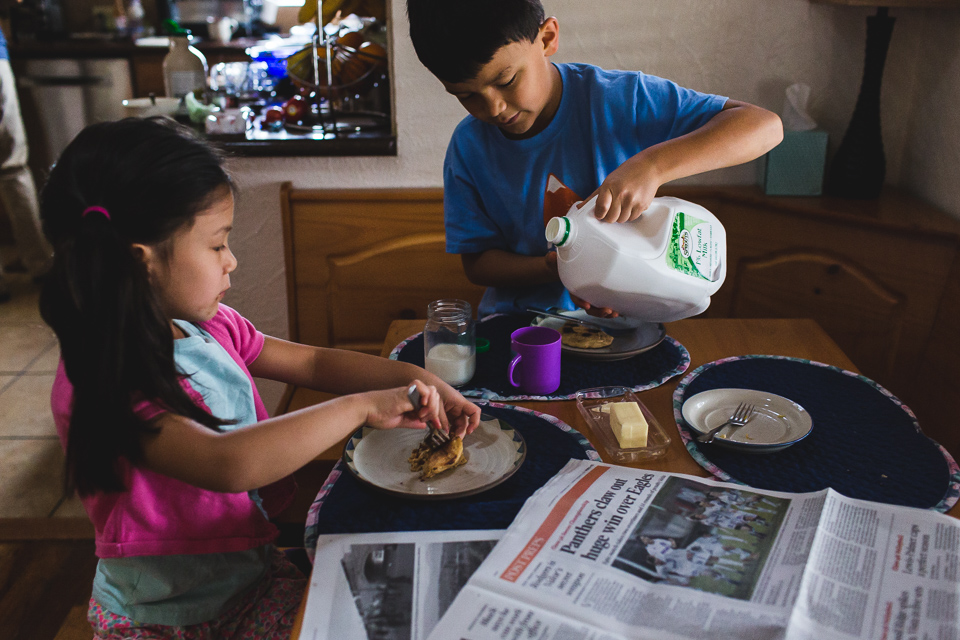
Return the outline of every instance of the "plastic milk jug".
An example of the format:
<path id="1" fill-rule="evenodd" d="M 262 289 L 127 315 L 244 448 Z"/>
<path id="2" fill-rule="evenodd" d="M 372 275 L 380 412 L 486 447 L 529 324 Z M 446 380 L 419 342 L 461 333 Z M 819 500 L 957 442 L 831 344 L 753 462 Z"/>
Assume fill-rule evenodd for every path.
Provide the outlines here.
<path id="1" fill-rule="evenodd" d="M 726 236 L 722 225 L 712 213 L 697 204 L 671 197 L 655 197 L 650 206 L 637 220 L 626 223 L 600 222 L 594 215 L 595 197 L 578 209 L 575 204 L 564 217 L 553 217 L 546 226 L 546 240 L 557 247 L 560 280 L 570 292 L 594 305 L 611 308 L 623 315 L 650 322 L 669 322 L 699 314 L 709 307 L 710 296 L 720 288 L 726 276 Z"/>

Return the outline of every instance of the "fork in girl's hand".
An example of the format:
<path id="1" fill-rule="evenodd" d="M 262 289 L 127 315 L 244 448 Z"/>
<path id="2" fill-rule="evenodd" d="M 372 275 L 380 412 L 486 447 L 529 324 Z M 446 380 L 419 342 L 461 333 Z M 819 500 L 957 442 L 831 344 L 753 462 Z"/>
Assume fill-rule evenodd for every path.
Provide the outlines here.
<path id="1" fill-rule="evenodd" d="M 437 449 L 441 447 L 450 440 L 450 436 L 448 432 L 443 431 L 437 421 L 433 420 L 428 424 L 429 430 L 424 440 L 432 449 Z M 421 409 L 420 394 L 415 384 L 411 385 L 408 390 L 407 394 L 409 399 L 415 410 Z"/>

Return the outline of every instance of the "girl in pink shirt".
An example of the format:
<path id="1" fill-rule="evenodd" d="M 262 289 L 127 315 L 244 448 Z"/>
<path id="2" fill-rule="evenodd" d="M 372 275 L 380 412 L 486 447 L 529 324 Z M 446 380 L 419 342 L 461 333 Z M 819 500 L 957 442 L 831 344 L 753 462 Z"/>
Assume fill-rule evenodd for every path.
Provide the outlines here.
<path id="1" fill-rule="evenodd" d="M 236 311 L 220 304 L 237 264 L 228 244 L 234 213 L 233 186 L 216 151 L 168 119 L 129 119 L 89 126 L 63 152 L 43 190 L 41 212 L 44 230 L 55 249 L 55 263 L 41 294 L 41 313 L 59 339 L 62 359 L 52 394 L 53 412 L 66 453 L 67 489 L 78 492 L 96 529 L 98 568 L 88 615 L 97 638 L 287 638 L 305 586 L 304 578 L 271 544 L 277 532 L 267 518 L 283 509 L 291 498 L 290 474 L 363 424 L 379 428 L 424 428 L 432 420 L 461 435 L 476 429 L 481 411 L 439 378 L 413 365 L 352 352 L 295 344 L 261 334 Z M 253 381 L 254 375 L 341 395 L 333 400 L 286 415 L 269 419 Z M 406 394 L 412 384 L 420 391 L 421 408 L 412 406 Z"/>

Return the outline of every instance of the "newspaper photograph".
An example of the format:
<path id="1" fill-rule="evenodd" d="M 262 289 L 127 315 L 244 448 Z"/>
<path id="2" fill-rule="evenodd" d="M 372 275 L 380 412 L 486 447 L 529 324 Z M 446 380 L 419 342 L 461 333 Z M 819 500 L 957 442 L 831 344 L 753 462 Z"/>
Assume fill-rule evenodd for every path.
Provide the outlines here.
<path id="1" fill-rule="evenodd" d="M 424 640 L 449 607 L 460 590 L 491 551 L 502 534 L 503 530 L 402 532 L 319 536 L 300 638 L 315 640 Z"/>
<path id="2" fill-rule="evenodd" d="M 499 542 L 462 589 L 430 635 L 430 640 L 539 638 L 563 640 L 629 638 L 818 638 L 929 638 L 957 640 L 958 585 L 957 569 L 960 523 L 942 514 L 848 499 L 830 490 L 806 494 L 776 493 L 682 475 L 627 468 L 586 461 L 572 461 L 528 501 Z"/>

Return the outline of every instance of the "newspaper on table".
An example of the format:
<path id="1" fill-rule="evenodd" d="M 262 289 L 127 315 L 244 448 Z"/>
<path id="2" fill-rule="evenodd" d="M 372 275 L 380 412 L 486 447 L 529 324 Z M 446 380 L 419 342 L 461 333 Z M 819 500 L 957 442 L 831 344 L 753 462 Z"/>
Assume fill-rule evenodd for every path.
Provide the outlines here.
<path id="1" fill-rule="evenodd" d="M 462 588 L 439 582 L 433 569 L 412 574 L 413 599 L 404 598 L 405 620 L 387 629 L 368 626 L 357 635 L 331 619 L 324 633 L 303 638 L 470 640 L 598 640 L 710 638 L 813 640 L 839 638 L 960 640 L 960 521 L 935 512 L 850 499 L 830 490 L 801 494 L 771 492 L 689 476 L 572 460 L 531 498 Z M 415 540 L 424 546 L 435 543 L 431 539 L 475 543 L 485 532 L 431 532 L 412 534 L 378 534 L 383 541 Z M 332 562 L 320 563 L 322 549 L 346 567 L 345 540 L 358 544 L 359 536 L 349 536 L 332 546 L 321 542 L 313 577 L 332 582 Z M 348 607 L 349 601 L 331 603 L 338 588 L 329 584 L 325 594 L 310 592 L 307 608 Z M 363 614 L 357 588 L 342 589 L 353 596 L 353 609 Z M 440 614 L 439 623 L 424 611 Z M 471 563 L 457 563 L 466 573 Z"/>
<path id="2" fill-rule="evenodd" d="M 503 530 L 462 531 L 395 532 L 319 536 L 300 638 L 314 640 L 425 639 L 469 578 L 490 552 L 503 534 Z"/>

